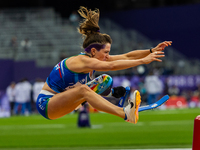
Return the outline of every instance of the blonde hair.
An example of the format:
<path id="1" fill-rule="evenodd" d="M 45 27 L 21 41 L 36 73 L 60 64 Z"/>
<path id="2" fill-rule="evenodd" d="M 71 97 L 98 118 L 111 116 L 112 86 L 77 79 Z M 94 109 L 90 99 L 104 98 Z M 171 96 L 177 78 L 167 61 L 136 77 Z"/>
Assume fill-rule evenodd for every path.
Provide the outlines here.
<path id="1" fill-rule="evenodd" d="M 99 9 L 95 9 L 93 12 L 90 8 L 89 10 L 83 6 L 82 5 L 78 11 L 79 14 L 84 18 L 83 22 L 81 22 L 79 27 L 78 29 L 79 33 L 83 35 L 84 39 L 83 44 L 83 48 L 85 48 L 94 43 L 103 44 L 110 43 L 110 44 L 112 43 L 112 39 L 111 38 L 108 34 L 104 34 L 100 33 L 100 28 L 98 24 L 99 23 L 99 19 L 100 13 Z"/>

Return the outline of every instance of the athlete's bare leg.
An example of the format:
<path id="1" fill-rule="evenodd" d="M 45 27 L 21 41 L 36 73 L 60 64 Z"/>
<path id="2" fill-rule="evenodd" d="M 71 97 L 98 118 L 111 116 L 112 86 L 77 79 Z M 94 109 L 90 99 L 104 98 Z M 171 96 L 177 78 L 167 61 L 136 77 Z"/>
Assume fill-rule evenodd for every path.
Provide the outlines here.
<path id="1" fill-rule="evenodd" d="M 48 117 L 51 119 L 56 119 L 61 117 L 71 112 L 79 105 L 85 101 L 87 101 L 91 106 L 100 111 L 101 111 L 123 118 L 125 118 L 125 113 L 123 110 L 123 108 L 121 108 L 111 103 L 93 91 L 86 85 L 81 85 L 74 88 L 68 90 L 64 92 L 56 94 L 49 100 L 48 105 Z"/>

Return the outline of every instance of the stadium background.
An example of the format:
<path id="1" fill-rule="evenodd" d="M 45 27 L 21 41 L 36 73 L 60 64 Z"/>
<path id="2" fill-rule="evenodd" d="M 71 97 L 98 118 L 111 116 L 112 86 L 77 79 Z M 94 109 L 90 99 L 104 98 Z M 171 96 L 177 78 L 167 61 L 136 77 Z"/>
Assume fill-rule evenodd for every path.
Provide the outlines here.
<path id="1" fill-rule="evenodd" d="M 12 81 L 18 81 L 26 75 L 29 80 L 33 80 L 37 77 L 46 78 L 50 70 L 60 59 L 61 55 L 71 56 L 80 52 L 81 39 L 75 29 L 69 26 L 69 16 L 73 10 L 77 10 L 80 5 L 86 6 L 91 9 L 98 8 L 101 10 L 101 16 L 100 23 L 102 32 L 106 32 L 112 36 L 114 42 L 111 54 L 127 52 L 131 49 L 146 49 L 154 46 L 159 42 L 165 40 L 169 40 L 173 41 L 173 45 L 166 53 L 166 59 L 162 66 L 154 63 L 151 65 L 154 67 L 164 67 L 166 72 L 169 74 L 188 74 L 199 74 L 199 59 L 200 55 L 198 41 L 200 38 L 200 28 L 199 30 L 200 21 L 198 17 L 200 5 L 197 0 L 195 1 L 155 1 L 151 0 L 139 1 L 135 0 L 117 1 L 98 1 L 94 3 L 91 1 L 85 1 L 85 2 L 77 0 L 73 1 L 64 1 L 60 0 L 56 1 L 47 1 L 43 0 L 33 1 L 26 1 L 22 0 L 16 1 L 0 1 L 1 13 L 1 62 L 6 65 L 1 65 L 1 70 L 5 70 L 3 74 L 1 72 L 1 82 L 0 89 L 3 90 Z M 9 42 L 13 36 L 17 36 L 18 43 L 27 37 L 31 40 L 32 44 L 31 50 L 25 55 L 19 43 L 19 46 L 17 52 L 9 47 Z M 124 71 L 111 72 L 110 75 L 119 75 L 131 74 L 131 69 Z M 25 72 L 29 65 L 33 68 Z M 43 12 L 43 19 L 42 17 L 38 15 Z M 34 21 L 41 24 L 39 27 Z M 30 61 L 26 63 L 21 62 L 26 60 Z M 42 9 L 46 10 L 46 13 L 41 11 Z M 34 13 L 39 16 L 34 17 Z M 5 80 L 5 74 L 7 77 Z M 7 15 L 11 18 L 5 16 Z"/>
<path id="2" fill-rule="evenodd" d="M 111 0 L 107 1 L 103 0 L 96 1 L 66 0 L 48 0 L 27 1 L 21 0 L 8 0 L 6 1 L 0 1 L 0 33 L 0 65 L 0 84 L 0 96 L 4 94 L 6 87 L 13 81 L 18 82 L 21 78 L 27 77 L 32 84 L 36 78 L 39 77 L 45 80 L 54 65 L 65 56 L 70 56 L 80 52 L 80 44 L 82 40 L 74 27 L 70 24 L 69 17 L 72 11 L 78 9 L 81 5 L 92 9 L 99 8 L 101 12 L 100 20 L 101 32 L 105 32 L 111 35 L 113 42 L 111 54 L 123 53 L 135 49 L 147 49 L 164 40 L 169 40 L 173 41 L 172 47 L 166 48 L 166 57 L 161 64 L 157 63 L 153 63 L 149 65 L 142 65 L 143 72 L 139 72 L 141 68 L 128 69 L 124 71 L 107 72 L 115 79 L 114 84 L 117 86 L 125 78 L 135 81 L 135 77 L 143 78 L 147 75 L 149 70 L 155 69 L 159 70 L 163 83 L 167 77 L 171 78 L 170 86 L 176 83 L 181 90 L 188 89 L 192 91 L 197 90 L 200 82 L 199 78 L 200 72 L 200 54 L 199 50 L 200 22 L 199 16 L 200 12 L 200 2 L 197 0 L 190 1 L 168 0 Z M 141 114 L 141 124 L 137 125 L 138 134 L 142 133 L 144 136 L 140 136 L 136 142 L 123 140 L 121 142 L 110 142 L 107 138 L 100 143 L 105 134 L 112 133 L 110 137 L 117 141 L 117 137 L 116 133 L 121 134 L 125 133 L 128 134 L 128 130 L 132 130 L 132 127 L 125 126 L 126 129 L 119 131 L 119 126 L 123 126 L 119 120 L 108 115 L 102 114 L 92 114 L 91 118 L 94 128 L 100 128 L 101 131 L 78 130 L 80 138 L 75 136 L 71 139 L 81 140 L 80 144 L 74 143 L 67 143 L 55 142 L 53 138 L 43 144 L 39 144 L 39 139 L 35 140 L 39 134 L 36 133 L 35 136 L 28 136 L 27 140 L 33 140 L 33 143 L 29 142 L 25 145 L 26 139 L 25 137 L 27 130 L 31 130 L 30 135 L 34 135 L 35 128 L 45 135 L 56 133 L 47 131 L 49 129 L 54 129 L 58 130 L 57 135 L 65 129 L 64 137 L 70 140 L 67 136 L 69 134 L 66 130 L 70 129 L 77 133 L 76 122 L 77 114 L 74 114 L 70 117 L 67 116 L 59 121 L 51 123 L 38 119 L 38 115 L 25 118 L 17 116 L 9 118 L 11 120 L 2 119 L 1 124 L 2 130 L 0 146 L 5 148 L 18 147 L 80 147 L 95 146 L 107 147 L 136 148 L 152 148 L 159 147 L 163 148 L 170 147 L 191 147 L 193 120 L 198 114 L 199 109 L 185 109 L 172 110 L 169 112 L 165 109 L 161 114 L 158 110 L 149 114 Z M 19 43 L 24 39 L 29 38 L 33 44 L 28 51 L 24 51 L 18 44 L 17 50 L 10 47 L 9 43 L 13 36 L 16 36 Z M 92 137 L 98 134 L 99 138 L 94 138 L 92 144 L 84 140 L 85 132 L 87 131 Z M 150 141 L 146 136 L 151 136 L 150 129 L 156 135 Z M 10 139 L 13 135 L 17 140 L 14 142 Z M 40 123 L 32 121 L 31 120 L 40 120 Z M 43 131 L 41 129 L 46 127 L 47 124 L 47 130 Z M 111 129 L 113 126 L 113 131 L 106 130 L 105 128 Z M 66 124 L 66 120 L 74 124 Z M 59 140 L 65 142 L 58 136 L 56 136 Z M 102 120 L 95 119 L 99 116 Z M 16 130 L 16 135 L 11 132 Z M 91 141 L 91 136 L 86 138 Z M 23 126 L 27 129 L 22 131 Z M 105 133 L 100 136 L 99 132 Z M 127 136 L 131 139 L 136 137 Z M 159 141 L 159 137 L 164 139 Z M 119 125 L 112 126 L 116 123 Z M 183 137 L 178 140 L 179 136 Z M 165 131 L 166 127 L 169 130 Z M 181 113 L 185 115 L 184 118 Z M 154 118 L 153 120 L 148 118 Z M 155 127 L 149 127 L 156 125 Z"/>

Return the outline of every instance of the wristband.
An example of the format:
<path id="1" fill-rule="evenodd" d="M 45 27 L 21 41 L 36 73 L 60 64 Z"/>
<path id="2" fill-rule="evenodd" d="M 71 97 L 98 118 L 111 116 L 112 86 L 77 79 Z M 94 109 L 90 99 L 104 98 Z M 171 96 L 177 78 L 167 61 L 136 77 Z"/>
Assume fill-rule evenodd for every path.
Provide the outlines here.
<path id="1" fill-rule="evenodd" d="M 150 48 L 150 53 L 154 53 L 152 51 L 152 48 Z"/>

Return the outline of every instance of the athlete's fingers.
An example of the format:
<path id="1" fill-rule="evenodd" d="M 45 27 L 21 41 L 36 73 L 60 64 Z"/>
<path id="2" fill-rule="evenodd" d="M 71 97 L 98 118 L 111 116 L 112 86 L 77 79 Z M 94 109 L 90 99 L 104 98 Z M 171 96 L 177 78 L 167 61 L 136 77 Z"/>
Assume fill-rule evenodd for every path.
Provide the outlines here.
<path id="1" fill-rule="evenodd" d="M 173 42 L 171 41 L 164 41 L 170 44 Z"/>
<path id="2" fill-rule="evenodd" d="M 162 51 L 158 51 L 154 52 L 156 55 L 164 54 L 164 52 Z"/>
<path id="3" fill-rule="evenodd" d="M 164 42 L 168 45 L 166 46 L 171 45 L 172 41 L 166 41 Z"/>
<path id="4" fill-rule="evenodd" d="M 168 46 L 168 44 L 166 41 L 161 44 L 164 44 L 164 46 Z"/>
<path id="5" fill-rule="evenodd" d="M 156 59 L 157 58 L 165 57 L 165 55 L 156 55 Z"/>
<path id="6" fill-rule="evenodd" d="M 162 60 L 160 59 L 154 58 L 154 61 L 162 62 Z"/>

